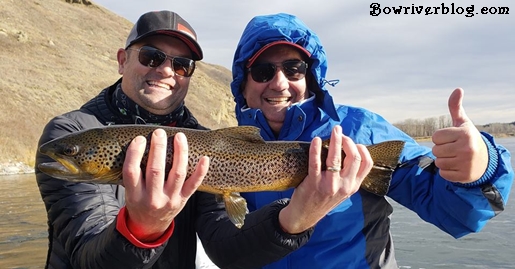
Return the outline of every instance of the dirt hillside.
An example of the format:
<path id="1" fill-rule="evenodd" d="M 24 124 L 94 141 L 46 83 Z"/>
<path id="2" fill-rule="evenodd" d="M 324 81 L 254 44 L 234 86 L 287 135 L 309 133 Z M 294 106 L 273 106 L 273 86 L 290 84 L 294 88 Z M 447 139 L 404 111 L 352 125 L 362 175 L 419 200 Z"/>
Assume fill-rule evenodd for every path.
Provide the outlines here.
<path id="1" fill-rule="evenodd" d="M 111 84 L 119 78 L 117 71 L 116 52 L 119 47 L 123 47 L 126 37 L 132 26 L 131 22 L 101 7 L 87 1 L 81 3 L 68 3 L 82 1 L 48 0 L 34 0 L 28 1 L 0 0 L 0 148 L 0 162 L 19 161 L 32 165 L 38 139 L 45 124 L 54 116 L 79 107 L 105 87 Z M 192 80 L 186 104 L 203 124 L 211 128 L 220 128 L 237 124 L 232 112 L 234 107 L 229 87 L 231 75 L 229 70 L 221 66 L 200 62 Z"/>

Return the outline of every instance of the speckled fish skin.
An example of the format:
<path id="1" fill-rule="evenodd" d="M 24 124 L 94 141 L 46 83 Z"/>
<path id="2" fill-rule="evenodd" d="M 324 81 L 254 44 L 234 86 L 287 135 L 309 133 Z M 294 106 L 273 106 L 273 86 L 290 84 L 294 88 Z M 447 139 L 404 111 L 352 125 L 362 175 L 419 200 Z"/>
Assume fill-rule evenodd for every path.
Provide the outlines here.
<path id="1" fill-rule="evenodd" d="M 42 163 L 37 167 L 43 172 L 53 177 L 71 181 L 111 184 L 121 184 L 123 163 L 126 149 L 131 141 L 138 135 L 146 136 L 149 141 L 153 131 L 158 128 L 164 129 L 168 135 L 166 172 L 170 171 L 173 160 L 173 136 L 180 131 L 186 135 L 189 147 L 188 178 L 193 171 L 196 164 L 202 156 L 208 156 L 210 160 L 209 171 L 198 190 L 222 195 L 229 217 L 239 228 L 243 225 L 244 215 L 248 212 L 245 201 L 238 192 L 278 191 L 296 187 L 308 174 L 309 142 L 284 141 L 265 142 L 259 134 L 259 128 L 247 126 L 233 127 L 215 130 L 200 130 L 170 127 L 142 125 L 115 125 L 85 130 L 70 134 L 46 143 L 40 147 L 39 151 L 55 160 L 59 163 Z M 397 165 L 400 153 L 404 145 L 403 141 L 390 141 L 368 147 L 374 162 L 374 169 L 364 181 L 361 188 L 378 195 L 385 195 L 390 184 L 391 174 Z M 141 165 L 142 169 L 146 167 L 150 142 L 147 146 Z M 322 160 L 326 159 L 329 140 L 323 142 Z"/>

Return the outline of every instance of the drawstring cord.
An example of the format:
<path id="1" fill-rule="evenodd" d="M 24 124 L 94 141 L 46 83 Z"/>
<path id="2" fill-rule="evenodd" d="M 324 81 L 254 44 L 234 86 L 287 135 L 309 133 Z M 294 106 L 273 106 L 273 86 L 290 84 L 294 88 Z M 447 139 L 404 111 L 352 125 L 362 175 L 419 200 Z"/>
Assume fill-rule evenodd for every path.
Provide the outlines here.
<path id="1" fill-rule="evenodd" d="M 323 87 L 327 84 L 333 87 L 341 81 L 338 79 L 327 80 L 324 78 L 323 80 L 322 78 L 321 84 L 320 82 L 322 88 Z"/>

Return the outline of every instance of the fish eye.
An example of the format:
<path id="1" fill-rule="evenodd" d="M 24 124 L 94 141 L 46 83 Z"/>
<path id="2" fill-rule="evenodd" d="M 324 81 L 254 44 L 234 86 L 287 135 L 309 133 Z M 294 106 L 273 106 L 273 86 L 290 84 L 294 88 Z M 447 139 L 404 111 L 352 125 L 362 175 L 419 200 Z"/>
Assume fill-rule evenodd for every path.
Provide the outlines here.
<path id="1" fill-rule="evenodd" d="M 72 156 L 76 155 L 79 151 L 79 150 L 78 146 L 74 145 L 75 146 L 66 147 L 63 151 L 64 154 L 68 156 Z"/>

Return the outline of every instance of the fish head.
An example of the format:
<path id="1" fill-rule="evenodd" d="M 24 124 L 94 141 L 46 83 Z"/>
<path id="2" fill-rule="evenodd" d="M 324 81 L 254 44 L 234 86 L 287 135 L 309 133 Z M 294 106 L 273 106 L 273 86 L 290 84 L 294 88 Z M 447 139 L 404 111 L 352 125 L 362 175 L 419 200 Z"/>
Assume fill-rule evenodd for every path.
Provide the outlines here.
<path id="1" fill-rule="evenodd" d="M 57 178 L 77 182 L 83 182 L 113 184 L 119 184 L 122 178 L 121 174 L 123 163 L 125 156 L 125 150 L 113 136 L 99 128 L 97 129 L 90 129 L 66 135 L 48 142 L 40 146 L 39 151 L 55 160 L 57 162 L 41 163 L 38 166 L 39 170 L 48 175 Z"/>

